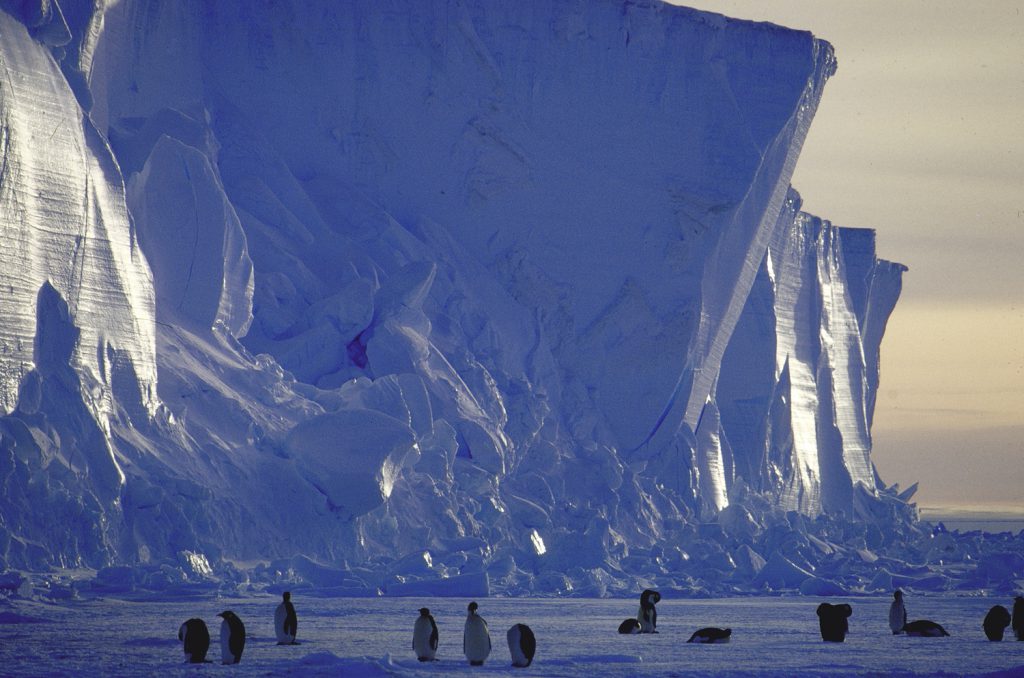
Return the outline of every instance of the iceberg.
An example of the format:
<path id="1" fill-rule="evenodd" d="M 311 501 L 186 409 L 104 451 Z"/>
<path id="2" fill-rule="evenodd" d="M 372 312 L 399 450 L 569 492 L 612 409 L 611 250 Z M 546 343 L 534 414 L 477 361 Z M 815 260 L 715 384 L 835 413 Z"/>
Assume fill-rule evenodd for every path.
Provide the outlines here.
<path id="1" fill-rule="evenodd" d="M 937 550 L 919 546 L 922 573 L 896 572 L 908 546 L 932 539 L 909 498 L 882 484 L 869 457 L 880 347 L 905 266 L 877 259 L 872 231 L 840 228 L 804 212 L 789 181 L 825 84 L 837 67 L 830 45 L 811 34 L 644 0 L 636 2 L 285 2 L 273 3 L 130 0 L 84 6 L 52 0 L 0 4 L 0 220 L 5 242 L 0 258 L 0 517 L 0 556 L 0 566 L 36 571 L 52 567 L 92 567 L 108 586 L 289 582 L 339 591 L 412 595 L 502 592 L 606 595 L 649 586 L 709 593 L 763 585 L 820 592 L 868 586 L 876 575 L 857 552 L 875 553 L 897 577 L 923 582 L 941 567 Z M 985 581 L 1018 566 L 985 566 Z"/>

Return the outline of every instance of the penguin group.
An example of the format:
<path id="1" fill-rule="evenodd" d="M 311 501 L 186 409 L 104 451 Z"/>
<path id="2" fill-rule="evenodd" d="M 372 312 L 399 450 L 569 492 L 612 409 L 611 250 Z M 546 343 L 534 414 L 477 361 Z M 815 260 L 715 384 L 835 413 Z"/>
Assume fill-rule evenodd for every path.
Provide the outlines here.
<path id="1" fill-rule="evenodd" d="M 246 641 L 246 626 L 233 610 L 226 610 L 216 615 L 222 619 L 220 631 L 221 659 L 224 665 L 240 664 Z M 206 623 L 201 618 L 190 618 L 179 627 L 178 638 L 182 643 L 186 663 L 208 663 L 206 657 L 210 643 L 210 635 Z M 274 619 L 275 631 L 279 644 L 298 644 L 295 639 L 297 632 L 297 617 L 294 606 L 290 600 L 290 592 L 285 592 L 281 603 L 275 611 Z"/>
<path id="2" fill-rule="evenodd" d="M 490 656 L 492 644 L 487 621 L 479 614 L 479 605 L 475 601 L 468 603 L 463 632 L 463 653 L 471 666 L 482 666 Z M 992 641 L 1001 641 L 1008 626 L 1018 641 L 1024 641 L 1024 597 L 1016 596 L 1011 611 L 1001 605 L 995 605 L 987 613 L 982 624 L 986 637 Z M 895 590 L 887 619 L 893 635 L 904 634 L 910 637 L 939 637 L 951 635 L 939 624 L 925 618 L 908 622 L 903 592 Z M 237 664 L 241 661 L 246 639 L 246 631 L 242 620 L 230 609 L 216 615 L 222 618 L 220 631 L 221 659 L 223 664 Z M 816 609 L 822 641 L 844 643 L 853 611 L 850 604 L 821 603 Z M 436 661 L 439 642 L 438 626 L 428 607 L 420 609 L 413 626 L 412 650 L 420 662 Z M 190 618 L 179 627 L 178 636 L 188 663 L 209 663 L 206 658 L 210 644 L 210 632 L 201 618 Z M 662 598 L 658 591 L 646 588 L 641 595 L 637 617 L 624 620 L 617 631 L 621 634 L 644 634 L 657 633 L 657 604 Z M 528 624 L 516 623 L 508 629 L 506 636 L 513 667 L 527 667 L 532 664 L 537 648 L 536 637 Z M 284 592 L 274 614 L 275 634 L 279 645 L 297 645 L 297 615 L 289 592 Z M 704 627 L 694 632 L 687 642 L 708 644 L 729 643 L 732 633 L 730 628 Z"/>
<path id="3" fill-rule="evenodd" d="M 489 657 L 492 649 L 492 644 L 487 621 L 478 613 L 479 605 L 474 601 L 469 603 L 463 633 L 463 653 L 471 666 L 482 666 Z M 439 634 L 436 622 L 429 608 L 424 607 L 419 610 L 419 615 L 414 622 L 412 648 L 420 662 L 435 661 L 439 642 Z M 532 629 L 526 624 L 518 623 L 510 627 L 506 635 L 513 667 L 528 667 L 533 662 L 536 650 L 536 640 Z"/>

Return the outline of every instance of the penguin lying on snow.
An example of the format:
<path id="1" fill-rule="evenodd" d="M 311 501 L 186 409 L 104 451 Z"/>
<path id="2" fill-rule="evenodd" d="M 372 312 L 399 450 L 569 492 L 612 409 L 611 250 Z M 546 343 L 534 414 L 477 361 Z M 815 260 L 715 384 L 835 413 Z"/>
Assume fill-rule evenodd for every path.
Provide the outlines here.
<path id="1" fill-rule="evenodd" d="M 483 617 L 477 614 L 478 604 L 472 601 L 468 606 L 468 613 L 464 628 L 464 653 L 472 666 L 482 666 L 489 655 L 491 648 L 491 641 L 487 624 Z"/>
<path id="2" fill-rule="evenodd" d="M 938 637 L 950 635 L 942 626 L 929 620 L 916 620 L 905 625 L 903 629 L 908 636 L 915 637 Z"/>
<path id="3" fill-rule="evenodd" d="M 245 626 L 233 611 L 225 611 L 217 615 L 223 618 L 220 635 L 222 660 L 222 664 L 236 664 L 240 662 L 245 643 Z"/>
<path id="4" fill-rule="evenodd" d="M 655 606 L 661 599 L 660 593 L 650 589 L 646 589 L 641 593 L 639 612 L 637 616 L 641 633 L 657 633 L 656 627 L 657 623 L 657 612 Z"/>
<path id="5" fill-rule="evenodd" d="M 198 618 L 191 618 L 180 626 L 178 636 L 183 643 L 183 648 L 187 663 L 204 663 L 210 643 L 210 636 L 205 622 Z"/>
<path id="6" fill-rule="evenodd" d="M 829 603 L 821 603 L 817 609 L 820 631 L 823 640 L 830 642 L 844 642 L 846 634 L 849 628 L 848 619 L 852 614 L 852 607 L 848 604 L 833 605 Z"/>
<path id="7" fill-rule="evenodd" d="M 1006 627 L 1010 625 L 1011 620 L 1011 616 L 1008 610 L 999 604 L 991 608 L 985 617 L 983 623 L 983 628 L 987 637 L 991 641 L 1002 641 Z"/>
<path id="8" fill-rule="evenodd" d="M 297 644 L 296 640 L 297 630 L 297 616 L 294 606 L 290 600 L 291 593 L 286 591 L 282 595 L 282 602 L 276 607 L 274 621 L 277 640 L 278 645 L 284 645 Z"/>
<path id="9" fill-rule="evenodd" d="M 641 624 L 634 618 L 628 618 L 622 622 L 618 628 L 618 633 L 623 634 L 637 634 L 641 633 Z"/>
<path id="10" fill-rule="evenodd" d="M 436 623 L 428 608 L 424 607 L 419 610 L 420 614 L 415 623 L 412 647 L 419 661 L 423 662 L 435 660 L 439 637 Z"/>
<path id="11" fill-rule="evenodd" d="M 507 639 L 512 659 L 512 666 L 519 667 L 527 667 L 531 664 L 535 654 L 536 648 L 536 639 L 530 627 L 524 624 L 515 624 L 507 631 Z"/>
<path id="12" fill-rule="evenodd" d="M 694 632 L 687 642 L 692 643 L 718 644 L 723 643 L 729 643 L 731 635 L 731 629 L 724 629 L 712 627 L 706 627 Z"/>

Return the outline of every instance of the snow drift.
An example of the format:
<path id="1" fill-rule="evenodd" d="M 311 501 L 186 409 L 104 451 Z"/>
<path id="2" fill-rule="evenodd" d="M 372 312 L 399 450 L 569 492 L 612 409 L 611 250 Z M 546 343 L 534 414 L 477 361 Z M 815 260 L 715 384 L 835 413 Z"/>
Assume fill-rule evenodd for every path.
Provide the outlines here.
<path id="1" fill-rule="evenodd" d="M 0 271 L 0 476 L 0 560 L 13 567 L 136 565 L 174 568 L 200 578 L 196 557 L 222 568 L 241 562 L 355 591 L 450 591 L 452 580 L 482 590 L 606 593 L 646 579 L 771 584 L 815 567 L 778 547 L 776 530 L 814 520 L 826 551 L 845 541 L 829 524 L 868 519 L 891 545 L 913 524 L 914 508 L 879 481 L 869 458 L 880 339 L 899 293 L 901 266 L 876 259 L 871 232 L 842 229 L 802 213 L 788 182 L 834 59 L 830 46 L 807 33 L 649 2 L 286 2 L 274 3 L 126 0 L 115 4 L 6 2 L 0 12 L 2 267 Z"/>

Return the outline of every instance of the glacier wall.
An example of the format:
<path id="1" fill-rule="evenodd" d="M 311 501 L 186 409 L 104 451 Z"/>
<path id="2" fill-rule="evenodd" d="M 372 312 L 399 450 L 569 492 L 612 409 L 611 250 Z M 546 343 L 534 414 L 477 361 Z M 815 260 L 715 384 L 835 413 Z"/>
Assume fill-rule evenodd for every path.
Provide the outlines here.
<path id="1" fill-rule="evenodd" d="M 900 266 L 876 260 L 870 234 L 839 229 L 803 213 L 788 183 L 825 82 L 836 69 L 831 47 L 808 33 L 734 20 L 656 2 L 284 2 L 274 3 L 126 0 L 116 3 L 5 3 L 0 11 L 4 169 L 0 177 L 4 247 L 0 307 L 4 516 L 24 515 L 42 497 L 79 522 L 73 527 L 7 516 L 0 527 L 0 559 L 16 566 L 193 563 L 197 553 L 219 563 L 274 563 L 301 555 L 339 568 L 334 584 L 397 590 L 413 581 L 478 576 L 509 591 L 603 592 L 655 572 L 682 571 L 695 525 L 719 523 L 759 533 L 785 512 L 854 516 L 910 511 L 877 480 L 870 458 L 870 425 L 884 325 L 899 295 Z M 757 562 L 707 545 L 722 563 Z"/>

